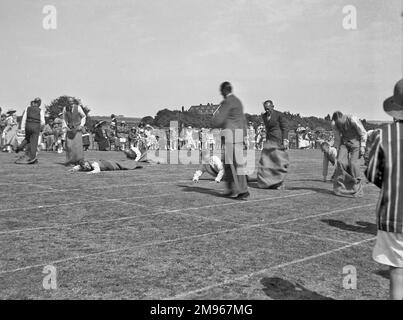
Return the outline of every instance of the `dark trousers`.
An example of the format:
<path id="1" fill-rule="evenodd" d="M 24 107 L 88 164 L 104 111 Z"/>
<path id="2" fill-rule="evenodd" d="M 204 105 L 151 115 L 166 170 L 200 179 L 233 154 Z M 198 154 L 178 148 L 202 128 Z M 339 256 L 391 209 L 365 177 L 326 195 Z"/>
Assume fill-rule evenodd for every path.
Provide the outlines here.
<path id="1" fill-rule="evenodd" d="M 245 160 L 243 157 L 243 143 L 224 143 L 225 152 L 224 155 L 224 170 L 225 168 L 224 180 L 226 183 L 227 189 L 231 190 L 233 194 L 239 194 L 246 193 L 248 190 L 246 174 L 245 167 Z"/>
<path id="2" fill-rule="evenodd" d="M 25 139 L 22 143 L 20 147 L 20 149 L 22 145 L 27 145 L 27 148 L 26 153 L 29 159 L 30 160 L 34 160 L 36 157 L 38 145 L 38 141 L 40 133 L 40 124 L 38 123 L 28 123 L 30 122 L 26 123 L 25 132 Z"/>

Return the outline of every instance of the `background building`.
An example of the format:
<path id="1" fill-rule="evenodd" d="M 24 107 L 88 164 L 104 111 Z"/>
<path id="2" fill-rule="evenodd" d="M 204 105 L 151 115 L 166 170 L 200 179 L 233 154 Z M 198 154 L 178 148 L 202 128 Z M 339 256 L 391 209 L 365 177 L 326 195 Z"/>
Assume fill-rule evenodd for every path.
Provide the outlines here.
<path id="1" fill-rule="evenodd" d="M 203 105 L 203 104 L 191 106 L 188 111 L 191 112 L 192 112 L 205 115 L 208 114 L 212 115 L 217 109 L 220 106 L 218 105 L 210 103 L 209 103 L 205 105 Z"/>

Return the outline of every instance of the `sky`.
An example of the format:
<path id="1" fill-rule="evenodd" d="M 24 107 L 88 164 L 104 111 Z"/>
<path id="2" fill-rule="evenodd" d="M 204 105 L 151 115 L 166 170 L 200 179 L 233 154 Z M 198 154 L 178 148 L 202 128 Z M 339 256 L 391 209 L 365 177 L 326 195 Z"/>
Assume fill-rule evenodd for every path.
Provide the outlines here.
<path id="1" fill-rule="evenodd" d="M 33 98 L 40 96 L 44 105 L 63 94 L 79 97 L 91 110 L 91 115 L 110 115 L 111 113 L 133 117 L 154 116 L 158 110 L 165 108 L 171 109 L 188 108 L 192 105 L 221 102 L 219 86 L 224 80 L 233 83 L 234 93 L 241 99 L 246 113 L 261 113 L 263 100 L 272 99 L 278 110 L 309 116 L 323 117 L 338 110 L 369 120 L 389 120 L 382 107 L 383 100 L 392 94 L 394 85 L 403 75 L 403 16 L 403 0 L 168 0 L 0 0 L 0 107 L 4 109 L 15 108 L 20 114 Z M 53 5 L 57 11 L 57 27 L 53 30 L 43 29 L 44 5 Z M 346 15 L 342 9 L 347 5 L 353 5 L 357 11 L 357 30 L 347 30 L 342 26 Z"/>

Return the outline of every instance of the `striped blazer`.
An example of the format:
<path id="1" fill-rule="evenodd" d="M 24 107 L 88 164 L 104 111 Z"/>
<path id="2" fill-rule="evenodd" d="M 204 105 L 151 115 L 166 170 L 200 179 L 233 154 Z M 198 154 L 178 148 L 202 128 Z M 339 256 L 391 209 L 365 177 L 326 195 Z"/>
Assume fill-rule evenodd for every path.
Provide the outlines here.
<path id="1" fill-rule="evenodd" d="M 367 179 L 381 188 L 381 192 L 377 207 L 377 221 L 378 229 L 383 231 L 395 233 L 403 233 L 403 122 L 396 122 L 396 123 L 385 125 L 374 140 L 369 155 L 369 163 L 366 172 Z"/>

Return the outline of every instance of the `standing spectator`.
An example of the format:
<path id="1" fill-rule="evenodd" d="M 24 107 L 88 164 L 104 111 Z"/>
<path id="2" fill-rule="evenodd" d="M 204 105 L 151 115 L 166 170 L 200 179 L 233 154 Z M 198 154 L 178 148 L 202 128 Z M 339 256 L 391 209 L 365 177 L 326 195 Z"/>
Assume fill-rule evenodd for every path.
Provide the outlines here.
<path id="1" fill-rule="evenodd" d="M 197 132 L 198 137 L 197 138 L 197 143 L 196 141 L 197 149 L 199 150 L 203 150 L 204 144 L 203 142 L 204 128 L 200 128 Z"/>
<path id="2" fill-rule="evenodd" d="M 18 125 L 17 118 L 15 114 L 17 110 L 10 110 L 6 112 L 7 116 L 5 120 L 5 125 L 6 125 L 3 132 L 3 137 L 4 141 L 3 152 L 7 152 L 11 153 L 17 146 L 17 133 Z"/>
<path id="3" fill-rule="evenodd" d="M 182 123 L 181 126 L 179 133 L 178 140 L 178 149 L 182 150 L 183 149 L 184 149 L 186 142 L 186 129 L 184 123 Z"/>
<path id="4" fill-rule="evenodd" d="M 118 122 L 116 117 L 113 113 L 111 116 L 111 126 L 110 124 L 111 129 L 113 132 L 116 138 L 118 135 Z"/>
<path id="5" fill-rule="evenodd" d="M 119 147 L 118 132 L 118 122 L 116 117 L 113 113 L 111 116 L 111 121 L 108 132 L 107 133 L 110 145 L 110 149 L 112 150 L 112 149 L 116 151 Z"/>
<path id="6" fill-rule="evenodd" d="M 257 150 L 262 150 L 263 148 L 264 143 L 266 138 L 266 133 L 263 125 L 259 125 L 258 129 L 257 127 L 256 138 L 256 146 Z"/>
<path id="7" fill-rule="evenodd" d="M 17 149 L 16 152 L 22 151 L 25 145 L 27 146 L 27 159 L 22 158 L 16 161 L 16 163 L 23 164 L 33 164 L 38 162 L 37 158 L 38 143 L 39 137 L 41 130 L 45 125 L 45 114 L 44 109 L 40 109 L 41 102 L 41 98 L 36 98 L 31 102 L 31 106 L 26 109 L 23 116 L 21 124 L 21 129 L 25 134 L 25 139 Z"/>
<path id="8" fill-rule="evenodd" d="M 57 117 L 56 119 L 55 117 L 54 123 L 53 130 L 55 138 L 54 151 L 61 153 L 63 152 L 64 138 L 64 134 L 63 130 L 62 125 L 63 122 L 61 118 Z"/>
<path id="9" fill-rule="evenodd" d="M 86 126 L 84 126 L 82 130 L 82 136 L 83 150 L 86 151 L 89 149 L 90 145 L 90 134 Z"/>
<path id="10" fill-rule="evenodd" d="M 285 150 L 288 144 L 288 127 L 287 120 L 281 112 L 274 110 L 275 106 L 271 100 L 267 100 L 263 104 L 265 112 L 262 115 L 266 130 L 266 141 L 264 144 L 259 163 L 257 178 L 259 188 L 268 189 L 282 189 L 285 177 L 288 171 L 289 159 L 287 152 Z"/>
<path id="11" fill-rule="evenodd" d="M 245 118 L 241 101 L 232 93 L 232 85 L 228 82 L 221 83 L 220 90 L 224 99 L 219 107 L 213 115 L 213 127 L 223 128 L 223 135 L 225 147 L 225 159 L 224 163 L 225 173 L 224 179 L 226 182 L 227 190 L 226 195 L 236 199 L 243 200 L 247 199 L 249 195 L 244 165 L 243 149 L 244 139 L 246 133 Z"/>
<path id="12" fill-rule="evenodd" d="M 207 136 L 208 129 L 202 128 L 199 131 L 200 149 L 202 150 L 206 150 L 208 149 Z"/>
<path id="13" fill-rule="evenodd" d="M 334 191 L 336 195 L 343 196 L 362 196 L 362 189 L 359 159 L 364 156 L 365 152 L 367 133 L 361 122 L 357 117 L 350 115 L 346 115 L 339 111 L 337 111 L 333 114 L 332 121 L 335 132 L 335 146 L 338 150 L 337 166 L 336 168 L 334 184 Z"/>
<path id="14" fill-rule="evenodd" d="M 4 144 L 4 140 L 3 133 L 6 126 L 6 115 L 4 114 L 0 114 L 0 148 L 3 148 Z"/>
<path id="15" fill-rule="evenodd" d="M 168 135 L 169 137 L 169 143 L 170 141 L 169 148 L 171 150 L 177 150 L 178 148 L 178 128 L 176 127 L 171 128 L 170 126 Z"/>
<path id="16" fill-rule="evenodd" d="M 249 122 L 249 124 L 247 132 L 247 148 L 251 150 L 255 150 L 255 137 L 256 135 L 254 127 L 252 122 Z"/>
<path id="17" fill-rule="evenodd" d="M 43 140 L 45 141 L 46 147 L 46 151 L 52 151 L 55 143 L 54 127 L 54 123 L 53 119 L 49 119 L 47 124 L 45 124 L 42 134 L 43 136 Z"/>
<path id="18" fill-rule="evenodd" d="M 128 137 L 129 149 L 136 146 L 137 138 L 138 134 L 137 133 L 137 129 L 134 127 L 132 127 L 129 132 Z"/>
<path id="19" fill-rule="evenodd" d="M 94 137 L 94 141 L 97 142 L 99 151 L 107 151 L 109 147 L 107 135 L 103 126 L 106 122 L 102 120 L 95 124 L 94 129 L 94 133 L 95 133 Z"/>
<path id="20" fill-rule="evenodd" d="M 84 159 L 82 133 L 86 120 L 86 116 L 83 110 L 76 99 L 70 97 L 68 106 L 64 108 L 63 113 L 63 128 L 66 133 L 66 160 L 65 165 L 76 165 L 79 161 Z"/>
<path id="21" fill-rule="evenodd" d="M 393 117 L 394 123 L 383 126 L 382 131 L 375 131 L 376 137 L 370 150 L 369 155 L 369 165 L 366 173 L 367 179 L 381 188 L 381 192 L 376 210 L 378 231 L 376 244 L 373 251 L 373 259 L 378 263 L 389 266 L 390 282 L 390 299 L 403 301 L 403 186 L 403 79 L 396 84 L 394 91 L 394 96 L 384 101 L 384 109 L 386 113 Z"/>
<path id="22" fill-rule="evenodd" d="M 185 137 L 186 144 L 186 148 L 189 150 L 193 150 L 197 149 L 197 147 L 193 137 L 193 130 L 191 126 L 188 126 Z"/>
<path id="23" fill-rule="evenodd" d="M 2 109 L 0 106 L 0 147 L 1 149 L 3 145 L 2 140 L 2 136 L 3 130 L 5 126 L 3 128 L 3 118 Z"/>
<path id="24" fill-rule="evenodd" d="M 216 141 L 214 136 L 213 129 L 208 129 L 207 134 L 206 132 L 207 145 L 207 149 L 210 150 L 215 150 Z"/>
<path id="25" fill-rule="evenodd" d="M 118 136 L 119 134 L 119 149 L 122 150 L 122 151 L 127 149 L 128 147 L 128 141 L 129 129 L 125 121 L 122 121 L 120 126 L 119 127 Z"/>

